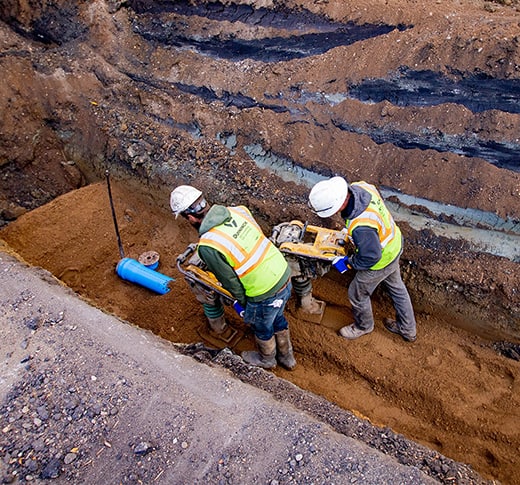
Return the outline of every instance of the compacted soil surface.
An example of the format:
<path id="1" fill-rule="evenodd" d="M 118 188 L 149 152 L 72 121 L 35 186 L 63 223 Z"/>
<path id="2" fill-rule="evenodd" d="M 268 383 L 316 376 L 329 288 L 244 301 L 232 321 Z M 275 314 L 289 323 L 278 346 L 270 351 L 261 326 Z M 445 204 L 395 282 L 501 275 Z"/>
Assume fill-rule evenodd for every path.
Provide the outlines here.
<path id="1" fill-rule="evenodd" d="M 174 186 L 185 182 L 205 189 L 210 202 L 249 206 L 268 235 L 276 224 L 293 220 L 340 229 L 341 220 L 318 220 L 306 206 L 310 185 L 320 178 L 340 174 L 350 181 L 364 180 L 385 189 L 406 239 L 401 268 L 417 314 L 418 338 L 412 345 L 383 329 L 382 320 L 394 312 L 384 292 L 374 294 L 375 331 L 355 341 L 345 341 L 336 331 L 352 321 L 346 288 L 352 275 L 330 272 L 314 281 L 314 295 L 327 303 L 324 320 L 318 324 L 299 318 L 292 300 L 287 311 L 298 364 L 292 373 L 278 368 L 273 373 L 379 426 L 389 428 L 452 459 L 468 464 L 484 477 L 512 484 L 520 484 L 520 361 L 520 273 L 517 252 L 520 229 L 520 15 L 518 2 L 389 0 L 385 2 L 308 1 L 192 2 L 98 0 L 91 2 L 61 1 L 12 2 L 0 4 L 0 239 L 29 264 L 46 269 L 94 305 L 198 354 L 202 345 L 215 360 L 224 347 L 235 354 L 254 346 L 250 331 L 229 308 L 226 315 L 237 335 L 226 343 L 208 335 L 204 314 L 176 266 L 176 257 L 197 239 L 193 229 L 168 211 L 168 194 Z M 114 207 L 125 257 L 136 258 L 150 249 L 160 254 L 159 271 L 173 278 L 168 292 L 162 296 L 118 277 L 115 267 L 121 258 L 108 196 L 105 172 L 111 175 Z M 474 244 L 477 229 L 498 234 L 514 252 L 502 254 Z M 468 222 L 455 240 L 448 229 Z M 239 378 L 252 380 L 240 366 L 231 366 Z M 275 390 L 275 385 L 254 375 L 258 385 Z M 402 213 L 427 221 L 420 228 Z"/>

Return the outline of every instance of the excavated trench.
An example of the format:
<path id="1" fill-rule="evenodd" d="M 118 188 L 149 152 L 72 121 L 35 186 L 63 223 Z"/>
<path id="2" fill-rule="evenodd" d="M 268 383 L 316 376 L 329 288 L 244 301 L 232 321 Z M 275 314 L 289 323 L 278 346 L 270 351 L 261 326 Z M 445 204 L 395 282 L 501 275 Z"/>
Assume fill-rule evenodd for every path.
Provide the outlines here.
<path id="1" fill-rule="evenodd" d="M 287 312 L 298 364 L 292 373 L 278 367 L 274 373 L 303 389 L 323 397 L 382 429 L 384 440 L 368 426 L 353 428 L 322 414 L 325 409 L 306 408 L 306 399 L 293 403 L 306 412 L 315 413 L 339 431 L 349 434 L 410 465 L 418 466 L 416 451 L 403 454 L 396 446 L 402 435 L 441 453 L 442 468 L 429 461 L 427 452 L 420 466 L 443 483 L 457 483 L 450 460 L 468 464 L 488 479 L 500 477 L 506 483 L 516 483 L 516 405 L 511 395 L 516 395 L 520 360 L 520 344 L 489 329 L 478 315 L 479 305 L 459 302 L 469 290 L 445 280 L 440 288 L 405 258 L 403 271 L 417 311 L 419 341 L 413 346 L 384 333 L 380 324 L 383 316 L 392 312 L 384 292 L 377 291 L 372 300 L 378 328 L 363 341 L 347 342 L 336 335 L 340 327 L 352 320 L 344 286 L 349 281 L 332 274 L 314 282 L 314 295 L 328 304 L 320 324 L 302 320 L 291 301 Z M 252 335 L 230 308 L 226 310 L 226 318 L 239 337 L 223 342 L 207 332 L 203 312 L 175 267 L 175 259 L 196 236 L 185 224 L 175 222 L 167 209 L 161 208 L 165 193 L 124 177 L 112 181 L 125 255 L 136 259 L 147 250 L 158 251 L 161 257 L 158 271 L 174 278 L 166 295 L 159 295 L 116 276 L 117 244 L 104 181 L 99 181 L 64 195 L 14 221 L 0 232 L 0 240 L 4 240 L 30 264 L 47 269 L 73 290 L 96 306 L 116 315 L 132 324 L 148 329 L 170 341 L 186 345 L 184 351 L 200 360 L 225 366 L 240 379 L 278 395 L 279 385 L 252 372 L 237 367 L 217 350 L 229 348 L 237 354 L 254 346 Z M 428 242 L 442 252 L 448 247 L 435 237 Z M 442 301 L 456 302 L 453 308 L 442 308 Z M 504 422 L 509 424 L 511 433 L 504 428 Z M 292 397 L 281 393 L 280 400 Z"/>
<path id="2" fill-rule="evenodd" d="M 276 223 L 297 219 L 319 225 L 340 227 L 341 221 L 314 220 L 305 203 L 311 185 L 338 172 L 350 179 L 377 183 L 407 238 L 401 267 L 417 313 L 419 340 L 412 346 L 386 333 L 379 322 L 393 311 L 383 290 L 374 294 L 375 332 L 360 340 L 346 343 L 336 331 L 352 319 L 345 289 L 350 277 L 328 274 L 314 283 L 315 296 L 327 302 L 327 317 L 321 325 L 300 320 L 290 307 L 288 312 L 298 365 L 292 373 L 277 368 L 275 374 L 348 410 L 475 468 L 481 475 L 518 484 L 520 348 L 519 289 L 520 236 L 518 139 L 520 80 L 445 62 L 449 72 L 436 72 L 431 64 L 416 68 L 426 53 L 443 51 L 429 44 L 406 66 L 376 54 L 386 45 L 410 44 L 420 18 L 404 21 L 351 21 L 288 6 L 274 9 L 210 2 L 129 1 L 109 10 L 102 2 L 94 2 L 85 15 L 80 4 L 52 5 L 29 24 L 16 17 L 8 18 L 10 27 L 25 39 L 10 43 L 0 58 L 6 73 L 17 73 L 30 88 L 14 85 L 3 108 L 16 130 L 2 135 L 1 189 L 11 204 L 2 210 L 1 237 L 30 264 L 44 267 L 93 304 L 174 342 L 230 348 L 237 353 L 254 345 L 250 333 L 231 311 L 226 314 L 241 338 L 232 342 L 208 341 L 203 312 L 175 267 L 175 257 L 197 238 L 190 227 L 170 215 L 167 202 L 170 188 L 182 182 L 204 187 L 213 202 L 249 205 L 268 233 Z M 176 278 L 168 295 L 157 296 L 116 276 L 117 246 L 103 176 L 107 168 L 113 175 L 115 203 L 126 254 L 133 257 L 153 248 L 162 256 L 159 270 Z M 433 474 L 445 483 L 456 483 L 448 468 Z M 372 59 L 389 62 L 376 73 Z M 22 152 L 30 141 L 33 155 Z"/>

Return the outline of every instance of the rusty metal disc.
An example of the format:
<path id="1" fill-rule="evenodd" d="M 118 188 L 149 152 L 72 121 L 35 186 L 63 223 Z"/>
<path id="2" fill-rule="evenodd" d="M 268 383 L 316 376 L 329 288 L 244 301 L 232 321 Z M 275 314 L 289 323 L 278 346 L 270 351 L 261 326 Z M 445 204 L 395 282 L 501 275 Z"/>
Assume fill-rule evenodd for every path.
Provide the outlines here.
<path id="1" fill-rule="evenodd" d="M 139 263 L 143 264 L 144 265 L 153 269 L 154 268 L 158 266 L 159 259 L 160 257 L 158 252 L 154 251 L 148 251 L 141 254 L 138 259 Z"/>

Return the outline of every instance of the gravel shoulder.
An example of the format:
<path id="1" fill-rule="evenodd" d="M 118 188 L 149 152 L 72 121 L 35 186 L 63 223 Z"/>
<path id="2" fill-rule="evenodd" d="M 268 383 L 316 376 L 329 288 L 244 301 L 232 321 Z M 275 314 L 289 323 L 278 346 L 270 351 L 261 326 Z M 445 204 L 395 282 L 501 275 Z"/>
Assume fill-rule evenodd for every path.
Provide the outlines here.
<path id="1" fill-rule="evenodd" d="M 29 267 L 10 254 L 0 251 L 1 358 L 0 391 L 2 399 L 0 410 L 0 472 L 3 483 L 48 481 L 75 483 L 356 483 L 440 483 L 414 466 L 405 466 L 392 457 L 337 431 L 329 424 L 263 390 L 243 382 L 225 368 L 184 355 L 172 344 L 103 312 L 85 302 L 45 271 Z M 446 466 L 438 456 L 440 465 L 450 468 L 459 483 L 479 483 L 479 478 L 464 465 L 453 463 Z M 410 442 L 407 450 L 422 450 L 423 458 L 429 452 Z M 277 378 L 280 387 L 288 384 Z"/>

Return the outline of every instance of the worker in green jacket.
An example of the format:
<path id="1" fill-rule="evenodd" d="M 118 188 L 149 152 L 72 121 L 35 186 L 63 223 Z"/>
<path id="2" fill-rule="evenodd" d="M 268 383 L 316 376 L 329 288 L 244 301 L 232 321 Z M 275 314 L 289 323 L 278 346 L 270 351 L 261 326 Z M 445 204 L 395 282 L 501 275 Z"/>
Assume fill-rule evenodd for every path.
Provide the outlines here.
<path id="1" fill-rule="evenodd" d="M 181 185 L 172 191 L 170 197 L 170 207 L 176 216 L 180 215 L 186 219 L 199 231 L 199 241 L 197 251 L 200 258 L 225 289 L 229 291 L 244 309 L 244 322 L 250 325 L 254 332 L 258 351 L 247 351 L 242 353 L 242 357 L 246 362 L 268 369 L 274 368 L 277 362 L 289 369 L 293 369 L 296 364 L 294 357 L 287 320 L 284 315 L 285 306 L 291 295 L 291 270 L 283 255 L 273 243 L 266 237 L 248 209 L 244 206 L 230 207 L 219 205 L 210 206 L 200 190 L 188 185 Z M 221 304 L 221 317 L 218 316 L 219 304 L 215 303 L 212 309 L 212 318 L 224 322 L 223 308 Z M 225 328 L 225 322 L 221 327 Z"/>

